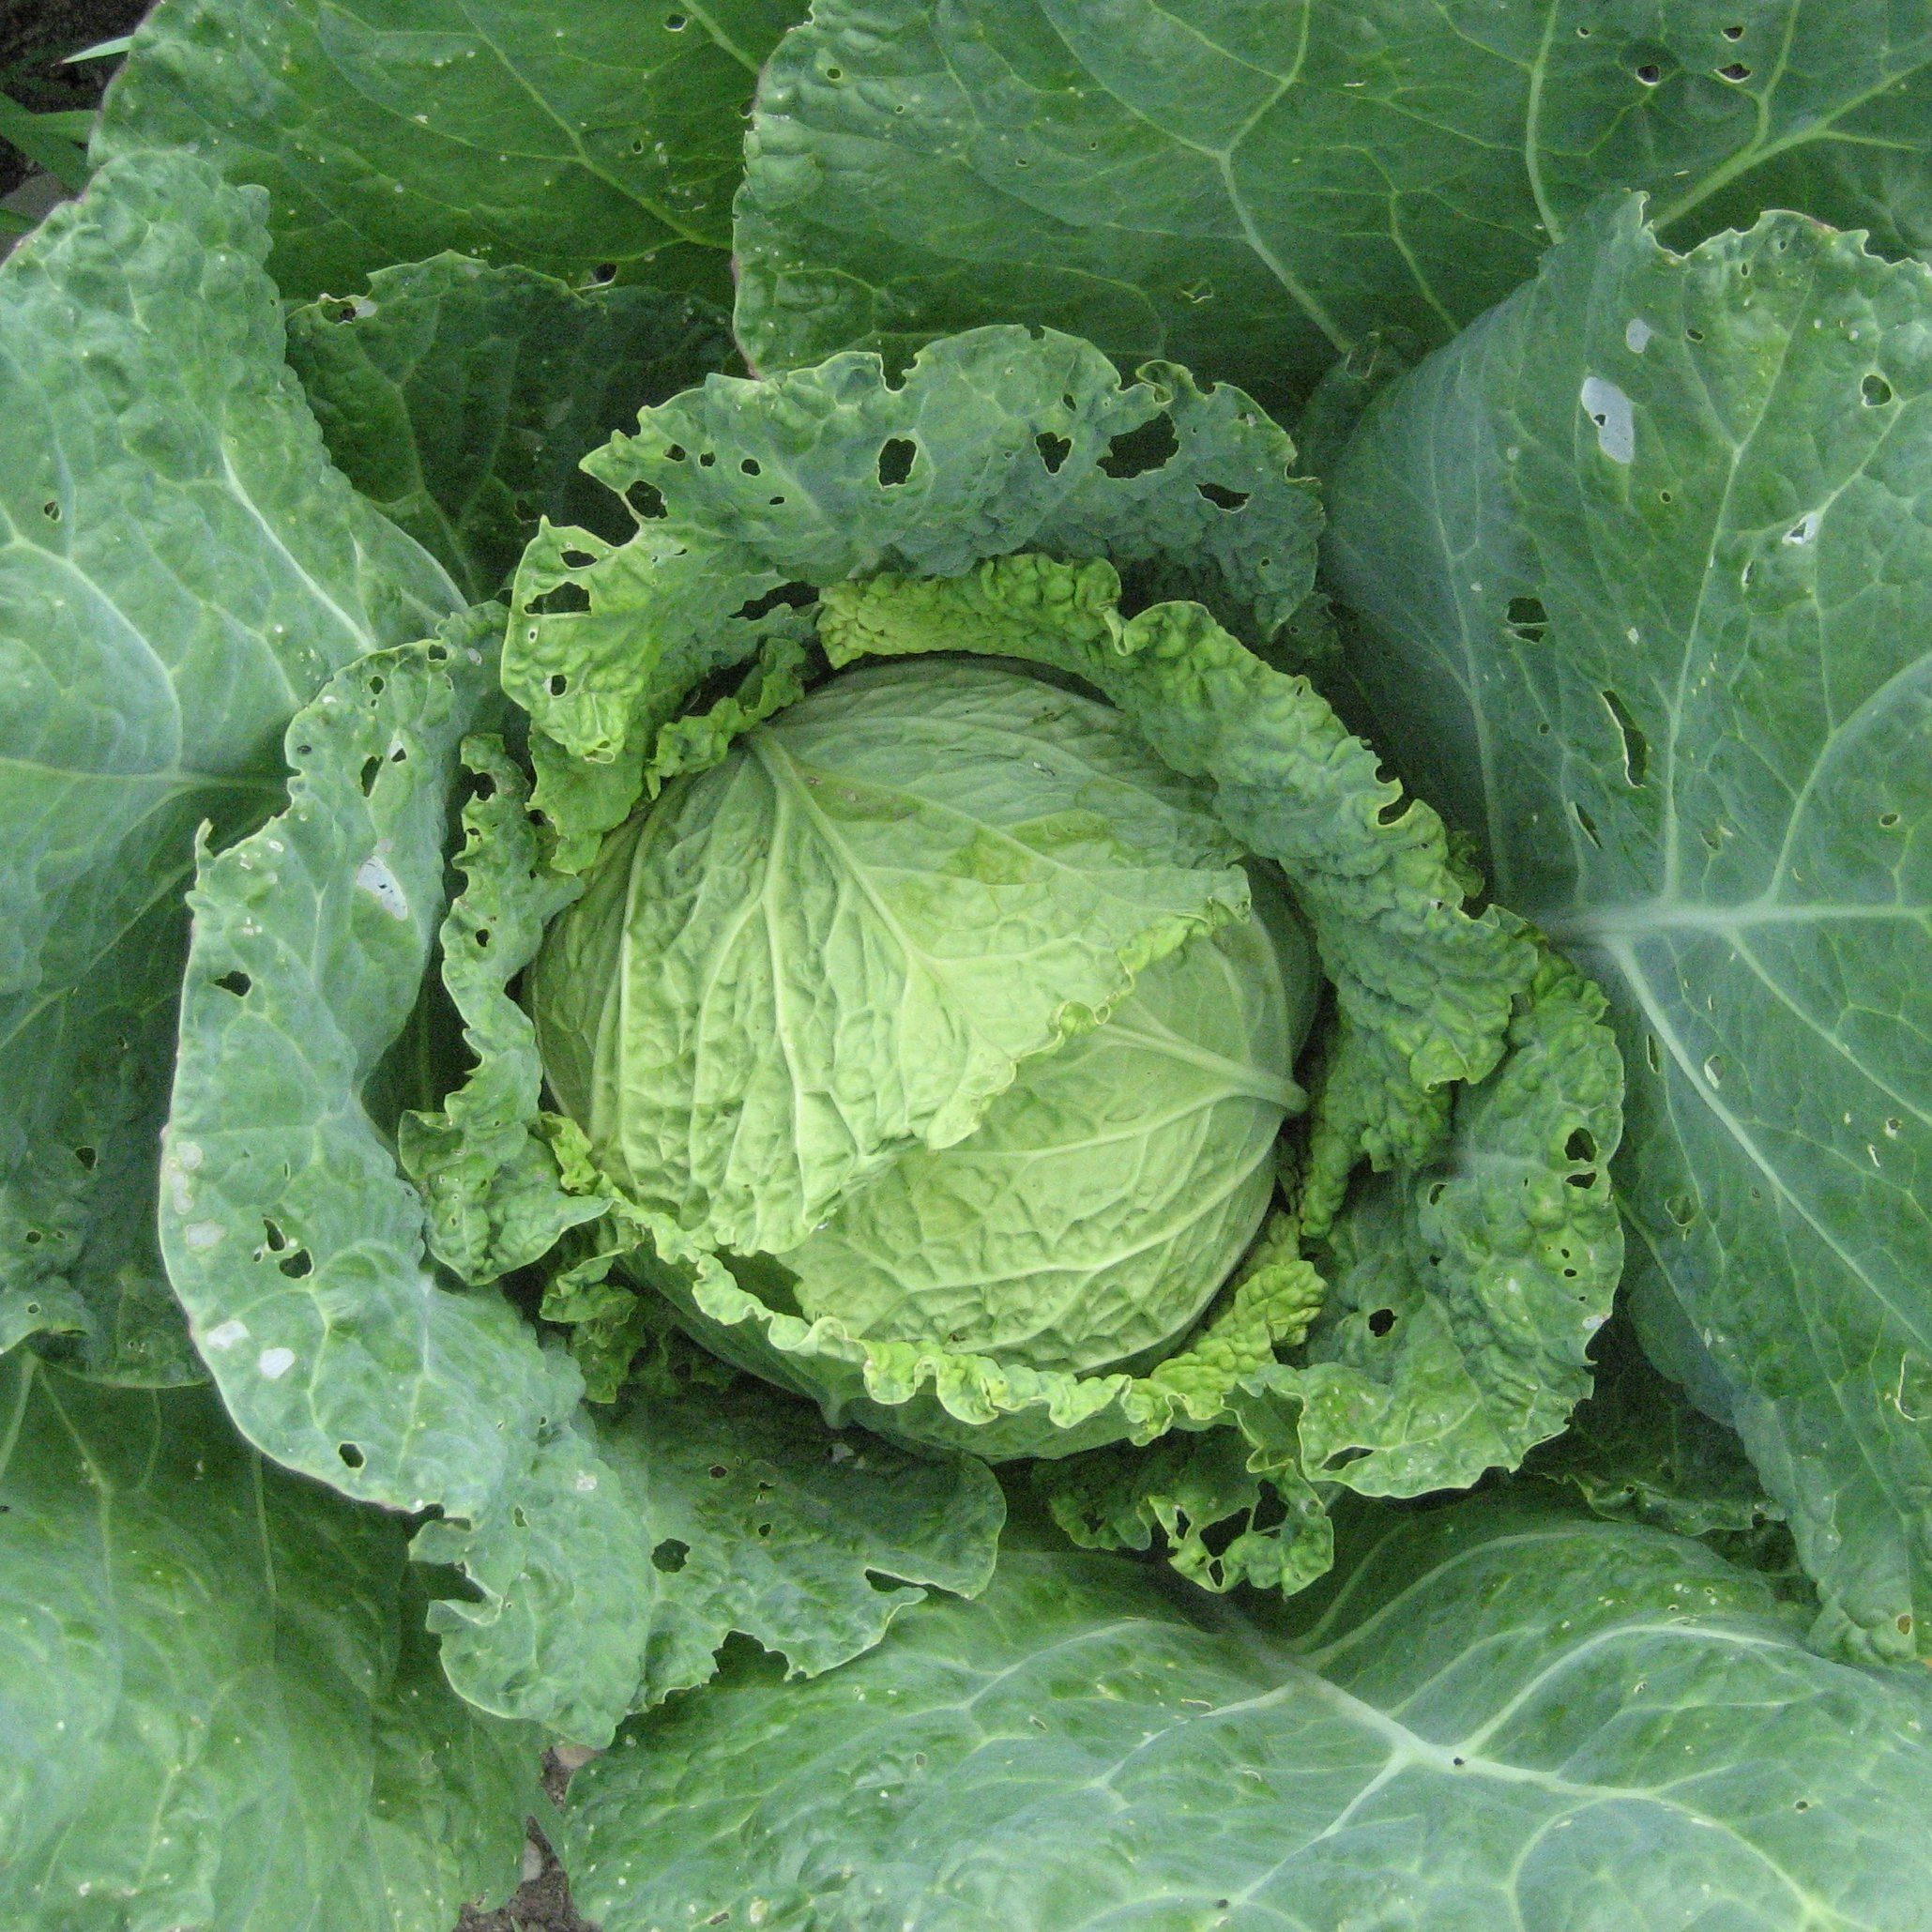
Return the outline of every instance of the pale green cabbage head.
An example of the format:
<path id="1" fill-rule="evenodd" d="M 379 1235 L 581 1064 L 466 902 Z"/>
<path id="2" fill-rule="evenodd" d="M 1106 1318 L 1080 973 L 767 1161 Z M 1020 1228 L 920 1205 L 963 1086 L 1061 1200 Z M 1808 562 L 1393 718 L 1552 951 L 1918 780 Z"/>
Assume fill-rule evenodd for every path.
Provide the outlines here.
<path id="1" fill-rule="evenodd" d="M 762 1288 L 866 1340 L 939 1346 L 1006 1363 L 1076 1373 L 1157 1359 L 1194 1324 L 1254 1240 L 1273 1194 L 1281 1127 L 1307 1103 L 1292 1072 L 1322 984 L 1304 929 L 1267 866 L 1244 859 L 1199 785 L 1166 768 L 1114 708 L 1018 667 L 924 658 L 843 676 L 738 740 L 717 766 L 674 783 L 607 842 L 582 900 L 555 924 L 532 976 L 531 1003 L 552 1090 L 586 1134 L 601 1169 L 631 1198 L 724 1254 L 774 1257 Z"/>

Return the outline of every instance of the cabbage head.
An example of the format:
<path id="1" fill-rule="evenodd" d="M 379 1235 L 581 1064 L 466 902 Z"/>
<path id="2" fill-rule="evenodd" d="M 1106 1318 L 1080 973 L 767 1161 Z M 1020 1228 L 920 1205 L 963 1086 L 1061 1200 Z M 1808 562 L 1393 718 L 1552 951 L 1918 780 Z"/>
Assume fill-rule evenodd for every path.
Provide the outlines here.
<path id="1" fill-rule="evenodd" d="M 794 1307 L 866 1339 L 936 1345 L 1040 1369 L 1085 1372 L 1162 1351 L 1190 1328 L 1253 1240 L 1274 1190 L 1280 1130 L 1307 1102 L 1293 1074 L 1320 981 L 1303 928 L 1263 863 L 1248 872 L 1203 787 L 1165 768 L 1115 709 L 1005 664 L 921 659 L 844 674 L 740 738 L 709 771 L 677 779 L 606 842 L 582 899 L 555 923 L 534 970 L 531 1003 L 549 1081 L 601 1166 L 635 1203 L 712 1240 L 781 1262 Z"/>

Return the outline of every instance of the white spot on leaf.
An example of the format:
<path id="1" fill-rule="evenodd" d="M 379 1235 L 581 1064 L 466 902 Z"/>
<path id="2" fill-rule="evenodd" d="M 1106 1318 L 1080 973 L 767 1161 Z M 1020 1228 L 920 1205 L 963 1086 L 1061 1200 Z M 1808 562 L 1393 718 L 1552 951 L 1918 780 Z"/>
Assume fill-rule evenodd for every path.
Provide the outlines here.
<path id="1" fill-rule="evenodd" d="M 373 896 L 385 912 L 398 920 L 406 920 L 410 914 L 407 898 L 394 874 L 382 859 L 372 856 L 358 866 L 356 875 L 356 886 Z"/>
<path id="2" fill-rule="evenodd" d="M 221 1224 L 212 1222 L 200 1222 L 189 1225 L 184 1232 L 184 1242 L 190 1251 L 205 1252 L 213 1248 L 224 1238 L 226 1230 Z"/>
<path id="3" fill-rule="evenodd" d="M 1822 512 L 1816 510 L 1806 512 L 1796 525 L 1787 531 L 1783 540 L 1785 543 L 1792 545 L 1806 545 L 1814 541 L 1821 525 Z"/>
<path id="4" fill-rule="evenodd" d="M 296 1358 L 293 1350 L 278 1346 L 265 1349 L 258 1358 L 259 1371 L 266 1379 L 278 1380 L 293 1367 Z"/>
<path id="5" fill-rule="evenodd" d="M 203 1343 L 205 1347 L 225 1350 L 247 1339 L 250 1332 L 245 1323 L 237 1319 L 228 1319 L 207 1332 Z"/>
<path id="6" fill-rule="evenodd" d="M 1640 318 L 1633 318 L 1627 325 L 1623 335 L 1627 348 L 1634 354 L 1642 354 L 1646 348 L 1654 332 L 1649 324 Z"/>
<path id="7" fill-rule="evenodd" d="M 1600 450 L 1613 461 L 1626 464 L 1634 460 L 1635 447 L 1634 407 L 1630 398 L 1613 383 L 1592 375 L 1584 380 L 1580 393 L 1582 406 L 1596 427 Z"/>

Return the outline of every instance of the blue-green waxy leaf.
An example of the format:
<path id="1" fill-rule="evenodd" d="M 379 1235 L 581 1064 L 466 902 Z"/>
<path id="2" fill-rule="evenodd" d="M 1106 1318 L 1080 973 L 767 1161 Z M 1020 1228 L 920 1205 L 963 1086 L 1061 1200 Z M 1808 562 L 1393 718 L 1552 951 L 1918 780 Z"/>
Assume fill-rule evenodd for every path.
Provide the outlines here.
<path id="1" fill-rule="evenodd" d="M 654 1581 L 647 1527 L 573 1413 L 582 1390 L 577 1371 L 494 1289 L 457 1293 L 437 1280 L 425 1252 L 425 1207 L 402 1175 L 367 1096 L 381 1061 L 416 1008 L 444 905 L 443 865 L 463 738 L 490 695 L 501 610 L 486 605 L 449 622 L 437 642 L 371 655 L 338 675 L 289 727 L 290 805 L 251 837 L 204 861 L 190 899 L 195 923 L 183 996 L 181 1044 L 162 1166 L 161 1245 L 200 1350 L 242 1433 L 282 1464 L 391 1509 L 442 1511 L 418 1535 L 418 1554 L 465 1568 L 476 1592 L 437 1605 L 446 1670 L 471 1700 L 595 1743 L 639 1696 Z"/>
<path id="2" fill-rule="evenodd" d="M 1644 1527 L 1591 1522 L 1525 1496 L 1407 1514 L 1350 1513 L 1331 1578 L 1268 1616 L 1236 1609 L 1126 1559 L 1010 1543 L 985 1598 L 911 1610 L 869 1657 L 805 1685 L 742 1663 L 715 1689 L 641 1722 L 573 1783 L 563 1828 L 577 1901 L 609 1932 L 686 1924 L 948 1932 L 1095 1932 L 1117 1927 L 1493 1932 L 1499 1926 L 1641 1932 L 1701 1922 L 1737 1932 L 1919 1932 L 1932 1887 L 1925 1822 L 1932 1693 L 1812 1655 L 1766 1583 L 1690 1543 Z"/>
<path id="3" fill-rule="evenodd" d="M 1332 580 L 1362 621 L 1351 665 L 1381 742 L 1400 767 L 1483 840 L 1497 896 L 1542 924 L 1609 993 L 1631 1083 L 1629 1133 L 1618 1175 L 1649 1346 L 1730 1413 L 1825 1599 L 1821 1635 L 1868 1656 L 1932 1651 L 1932 269 L 1880 261 L 1849 237 L 1787 215 L 1673 256 L 1629 205 L 1608 210 L 1550 256 L 1537 281 L 1372 404 L 1333 486 Z"/>
<path id="4" fill-rule="evenodd" d="M 364 293 L 309 303 L 289 315 L 289 355 L 335 460 L 359 490 L 440 559 L 471 601 L 500 594 L 539 520 L 588 524 L 611 537 L 629 520 L 578 467 L 582 456 L 639 412 L 735 360 L 723 317 L 707 303 L 632 285 L 575 289 L 529 269 L 446 253 L 418 264 L 375 269 Z"/>
<path id="5" fill-rule="evenodd" d="M 1885 0 L 1739 5 L 1731 0 L 1490 0 L 1479 7 L 1319 0 L 1293 7 L 1245 0 L 821 0 L 772 56 L 759 90 L 738 221 L 739 334 L 757 367 L 793 368 L 845 347 L 879 348 L 893 361 L 934 336 L 993 320 L 1037 322 L 1087 337 L 1122 359 L 1165 355 L 1273 401 L 1303 393 L 1332 359 L 1380 328 L 1438 343 L 1510 291 L 1606 188 L 1651 190 L 1665 229 L 1692 240 L 1775 205 L 1871 231 L 1887 250 L 1924 250 L 1932 236 L 1924 142 L 1932 102 L 1932 15 Z"/>
<path id="6" fill-rule="evenodd" d="M 354 292 L 373 271 L 452 248 L 494 262 L 525 264 L 576 282 L 619 275 L 729 297 L 730 198 L 741 173 L 742 117 L 759 64 L 800 10 L 787 0 L 718 0 L 701 7 L 636 7 L 621 0 L 532 6 L 501 0 L 161 0 L 140 29 L 105 105 L 96 152 L 175 145 L 205 154 L 231 179 L 260 184 L 271 192 L 276 280 L 291 298 Z"/>
<path id="7" fill-rule="evenodd" d="M 23 1350 L 0 1364 L 0 1916 L 12 1932 L 155 1932 L 190 1926 L 246 1932 L 448 1932 L 462 1903 L 514 1884 L 526 1812 L 542 1807 L 535 1784 L 541 1733 L 481 1715 L 443 1683 L 405 1558 L 403 1525 L 275 1468 L 236 1438 L 212 1392 L 106 1390 L 49 1368 Z"/>
<path id="8" fill-rule="evenodd" d="M 460 600 L 434 561 L 352 492 L 333 469 L 289 371 L 257 195 L 225 188 L 206 165 L 177 154 L 114 161 L 0 266 L 0 1348 L 38 1329 L 68 1331 L 77 1360 L 118 1380 L 170 1382 L 198 1376 L 154 1251 L 154 1152 L 171 1063 L 197 826 L 219 844 L 260 822 L 281 794 L 281 727 L 336 665 L 423 632 Z"/>

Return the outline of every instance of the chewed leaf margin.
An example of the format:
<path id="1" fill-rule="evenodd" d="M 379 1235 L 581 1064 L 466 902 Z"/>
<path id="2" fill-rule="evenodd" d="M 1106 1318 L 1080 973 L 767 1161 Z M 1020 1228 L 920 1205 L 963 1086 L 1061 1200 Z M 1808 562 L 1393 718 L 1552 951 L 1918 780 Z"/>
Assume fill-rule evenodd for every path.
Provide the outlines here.
<path id="1" fill-rule="evenodd" d="M 586 458 L 585 468 L 625 499 L 638 530 L 620 545 L 581 529 L 542 526 L 517 571 L 504 685 L 533 718 L 539 805 L 552 821 L 565 862 L 579 866 L 644 793 L 651 748 L 704 684 L 751 662 L 826 586 L 882 570 L 952 576 L 989 557 L 1033 548 L 1069 558 L 1112 557 L 1148 596 L 1194 596 L 1267 647 L 1310 600 L 1321 515 L 1312 481 L 1296 474 L 1292 441 L 1237 388 L 1203 388 L 1174 365 L 1149 364 L 1130 383 L 1090 344 L 1051 332 L 994 326 L 929 345 L 896 382 L 875 355 L 852 354 L 764 382 L 720 376 L 640 416 L 639 427 Z"/>
<path id="2" fill-rule="evenodd" d="M 161 1248 L 200 1351 L 237 1427 L 275 1460 L 357 1498 L 407 1512 L 442 1511 L 418 1536 L 418 1555 L 464 1569 L 473 1594 L 437 1603 L 445 1672 L 472 1703 L 600 1743 L 636 1699 L 654 1593 L 647 1530 L 585 1430 L 570 1422 L 582 1383 L 562 1348 L 545 1347 L 499 1293 L 450 1293 L 424 1255 L 425 1215 L 364 1095 L 418 1002 L 444 902 L 444 852 L 460 742 L 490 703 L 502 610 L 483 605 L 451 619 L 434 642 L 371 654 L 341 671 L 288 727 L 289 806 L 255 834 L 202 860 L 190 904 L 194 923 L 183 996 L 181 1042 L 162 1164 Z"/>

